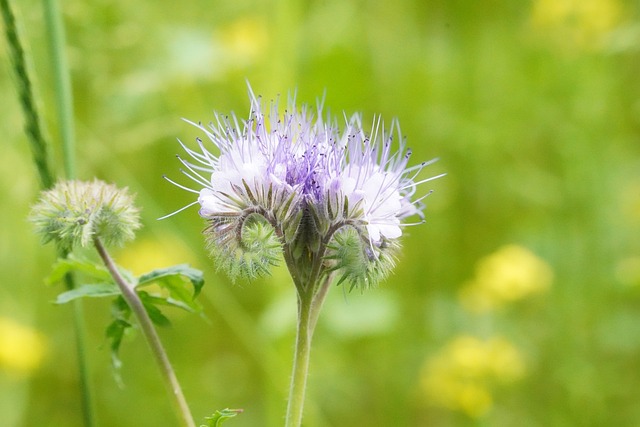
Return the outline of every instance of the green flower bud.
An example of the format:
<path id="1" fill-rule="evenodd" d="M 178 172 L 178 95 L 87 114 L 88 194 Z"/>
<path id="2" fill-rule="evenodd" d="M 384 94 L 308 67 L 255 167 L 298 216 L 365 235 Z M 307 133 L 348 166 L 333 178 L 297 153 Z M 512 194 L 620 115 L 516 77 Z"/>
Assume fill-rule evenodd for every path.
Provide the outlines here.
<path id="1" fill-rule="evenodd" d="M 328 272 L 336 271 L 339 278 L 338 284 L 347 281 L 350 285 L 350 290 L 356 287 L 363 289 L 373 287 L 386 278 L 395 266 L 396 255 L 400 248 L 397 240 L 383 240 L 380 245 L 372 245 L 368 239 L 363 237 L 363 233 L 353 226 L 342 226 L 333 236 L 332 240 L 327 246 L 327 253 L 324 257 Z"/>
<path id="2" fill-rule="evenodd" d="M 282 247 L 280 240 L 275 234 L 273 226 L 260 214 L 254 213 L 244 217 L 235 218 L 224 224 L 215 221 L 211 222 L 209 227 L 205 230 L 208 246 L 213 257 L 216 261 L 217 268 L 225 271 L 234 282 L 237 277 L 242 277 L 252 279 L 269 273 L 271 267 L 277 264 L 281 257 Z"/>
<path id="3" fill-rule="evenodd" d="M 106 245 L 120 245 L 126 241 L 133 239 L 135 230 L 140 227 L 139 216 L 139 211 L 133 204 L 133 198 L 127 191 L 99 180 L 91 182 L 73 181 L 59 181 L 52 189 L 42 192 L 40 199 L 32 209 L 28 219 L 35 225 L 36 232 L 42 236 L 44 243 L 55 241 L 62 249 L 71 250 L 75 245 L 86 246 L 91 243 L 94 236 L 100 237 Z"/>

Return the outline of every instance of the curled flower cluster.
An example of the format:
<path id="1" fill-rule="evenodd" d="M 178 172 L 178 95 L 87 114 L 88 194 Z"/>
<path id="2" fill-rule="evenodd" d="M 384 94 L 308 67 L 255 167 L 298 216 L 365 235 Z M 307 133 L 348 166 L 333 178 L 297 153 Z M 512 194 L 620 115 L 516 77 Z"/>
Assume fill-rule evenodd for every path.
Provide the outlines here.
<path id="1" fill-rule="evenodd" d="M 138 210 L 133 203 L 133 198 L 126 189 L 120 189 L 113 185 L 97 180 L 90 182 L 72 180 L 58 182 L 53 188 L 42 193 L 40 200 L 32 209 L 29 220 L 34 223 L 37 232 L 42 236 L 44 243 L 51 241 L 56 241 L 62 249 L 71 250 L 75 245 L 86 246 L 92 243 L 94 236 L 98 236 L 108 245 L 119 245 L 129 240 L 133 239 L 135 230 L 140 227 Z"/>
<path id="2" fill-rule="evenodd" d="M 402 141 L 393 149 L 393 136 L 400 133 L 397 122 L 393 122 L 391 130 L 386 130 L 380 119 L 376 120 L 369 135 L 363 130 L 359 114 L 347 119 L 345 129 L 341 132 L 333 121 L 324 121 L 321 106 L 314 112 L 305 106 L 298 108 L 293 101 L 283 113 L 279 112 L 277 102 L 272 102 L 267 114 L 260 99 L 251 94 L 251 112 L 248 120 L 240 121 L 237 117 L 216 115 L 210 126 L 189 122 L 201 130 L 219 154 L 214 154 L 201 139 L 197 139 L 199 150 L 194 150 L 181 143 L 191 160 L 179 159 L 185 168 L 184 173 L 198 184 L 199 189 L 183 188 L 198 194 L 198 200 L 189 205 L 200 204 L 200 216 L 210 222 L 206 232 L 214 257 L 231 276 L 259 274 L 276 261 L 281 251 L 297 286 L 316 281 L 323 275 L 336 271 L 353 286 L 374 284 L 391 270 L 405 218 L 416 214 L 423 221 L 421 198 L 414 198 L 417 186 L 436 177 L 415 181 L 427 162 L 407 168 L 411 153 Z M 264 236 L 261 243 L 246 238 L 251 233 Z M 271 233 L 255 229 L 269 225 Z"/>

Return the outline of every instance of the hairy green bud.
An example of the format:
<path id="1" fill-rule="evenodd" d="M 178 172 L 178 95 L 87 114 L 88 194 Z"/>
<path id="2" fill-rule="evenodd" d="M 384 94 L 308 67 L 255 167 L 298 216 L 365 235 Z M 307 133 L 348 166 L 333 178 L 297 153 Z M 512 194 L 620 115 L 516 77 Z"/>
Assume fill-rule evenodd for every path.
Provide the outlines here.
<path id="1" fill-rule="evenodd" d="M 44 243 L 55 241 L 62 249 L 71 250 L 75 245 L 86 246 L 91 243 L 94 236 L 98 236 L 108 245 L 119 245 L 134 238 L 134 231 L 140 227 L 139 216 L 139 211 L 133 204 L 133 198 L 126 189 L 119 189 L 115 186 L 96 179 L 91 182 L 75 181 L 60 181 L 50 190 L 42 192 L 40 199 L 33 207 L 28 219 L 34 224 L 36 232 L 41 235 Z"/>
<path id="2" fill-rule="evenodd" d="M 338 284 L 348 281 L 351 290 L 356 287 L 364 289 L 376 286 L 381 280 L 385 279 L 395 266 L 396 255 L 400 247 L 397 241 L 383 240 L 381 245 L 372 245 L 368 239 L 363 237 L 363 233 L 352 226 L 344 226 L 334 234 L 327 248 L 327 252 L 325 256 L 325 262 L 328 267 L 327 272 L 337 271 L 339 279 Z"/>
<path id="3" fill-rule="evenodd" d="M 271 267 L 277 264 L 281 257 L 282 247 L 279 239 L 275 234 L 273 226 L 260 214 L 250 214 L 241 220 L 237 219 L 226 226 L 220 227 L 220 222 L 212 222 L 205 232 L 209 248 L 218 268 L 225 271 L 234 282 L 239 277 L 252 279 L 269 273 Z"/>

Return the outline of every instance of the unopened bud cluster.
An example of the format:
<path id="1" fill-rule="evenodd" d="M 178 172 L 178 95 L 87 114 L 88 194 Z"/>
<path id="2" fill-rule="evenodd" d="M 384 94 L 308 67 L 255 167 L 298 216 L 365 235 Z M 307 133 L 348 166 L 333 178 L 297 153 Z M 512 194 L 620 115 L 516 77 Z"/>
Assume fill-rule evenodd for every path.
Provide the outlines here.
<path id="1" fill-rule="evenodd" d="M 58 182 L 52 189 L 43 192 L 40 199 L 32 209 L 29 220 L 35 225 L 36 231 L 42 236 L 44 244 L 53 240 L 63 249 L 70 250 L 77 245 L 86 246 L 92 243 L 94 236 L 98 236 L 106 245 L 119 245 L 129 240 L 133 239 L 135 230 L 140 227 L 139 212 L 133 203 L 133 198 L 126 189 L 120 189 L 112 185 L 99 180 L 87 182 L 73 180 Z"/>
<path id="2" fill-rule="evenodd" d="M 262 102 L 252 94 L 250 119 L 241 122 L 234 116 L 217 116 L 209 126 L 194 123 L 216 147 L 219 154 L 214 154 L 197 138 L 198 150 L 182 145 L 191 160 L 179 159 L 186 169 L 182 171 L 198 185 L 199 189 L 188 189 L 199 195 L 200 215 L 210 223 L 205 233 L 217 263 L 233 277 L 240 275 L 253 276 L 266 272 L 282 253 L 296 284 L 302 286 L 335 271 L 340 281 L 347 281 L 353 286 L 371 286 L 385 276 L 393 267 L 405 217 L 416 215 L 423 221 L 421 198 L 414 198 L 417 185 L 434 178 L 415 181 L 422 169 L 432 162 L 425 162 L 413 167 L 407 167 L 411 153 L 401 140 L 394 149 L 393 137 L 401 135 L 396 121 L 388 131 L 378 118 L 369 133 L 364 132 L 359 114 L 348 119 L 342 132 L 334 122 L 324 122 L 321 108 L 315 113 L 291 103 L 285 113 L 279 113 L 277 102 L 272 102 L 269 113 L 264 114 Z"/>

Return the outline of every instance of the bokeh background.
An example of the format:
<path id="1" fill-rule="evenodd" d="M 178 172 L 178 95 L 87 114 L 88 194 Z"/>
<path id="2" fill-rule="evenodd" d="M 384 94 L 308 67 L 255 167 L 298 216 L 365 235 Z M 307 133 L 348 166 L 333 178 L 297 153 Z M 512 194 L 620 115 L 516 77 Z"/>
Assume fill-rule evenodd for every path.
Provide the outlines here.
<path id="1" fill-rule="evenodd" d="M 183 182 L 175 155 L 181 151 L 175 138 L 191 143 L 197 132 L 180 118 L 208 122 L 216 111 L 248 115 L 247 82 L 268 100 L 296 89 L 298 102 L 313 104 L 326 93 L 325 104 L 337 116 L 362 111 L 368 124 L 377 113 L 388 121 L 398 118 L 416 159 L 441 158 L 424 176 L 446 172 L 448 176 L 423 186 L 436 191 L 427 199 L 427 224 L 407 229 L 396 273 L 380 287 L 362 294 L 333 288 L 315 335 L 305 426 L 640 426 L 640 19 L 638 2 L 621 0 L 444 1 L 440 0 L 183 1 L 67 0 L 62 3 L 75 98 L 78 174 L 83 179 L 97 177 L 132 189 L 142 210 L 144 226 L 135 242 L 115 252 L 118 261 L 136 272 L 186 262 L 204 270 L 207 283 L 201 297 L 205 317 L 167 311 L 174 325 L 160 331 L 195 415 L 200 421 L 216 409 L 243 407 L 245 412 L 227 424 L 239 426 L 282 426 L 294 336 L 295 296 L 285 269 L 277 267 L 272 276 L 249 283 L 231 284 L 208 259 L 201 234 L 204 224 L 193 208 L 161 222 L 156 219 L 191 202 L 193 196 L 162 180 L 163 173 Z M 50 303 L 63 288 L 43 284 L 55 256 L 53 247 L 42 247 L 25 219 L 38 194 L 38 183 L 25 136 L 5 41 L 0 48 L 0 151 L 0 422 L 5 426 L 82 426 L 71 308 Z M 142 336 L 134 334 L 123 344 L 122 387 L 114 380 L 104 328 L 109 320 L 109 302 L 101 300 L 84 301 L 91 376 L 100 426 L 175 426 L 163 387 Z M 37 0 L 15 2 L 59 173 L 62 164 L 42 6 Z"/>

